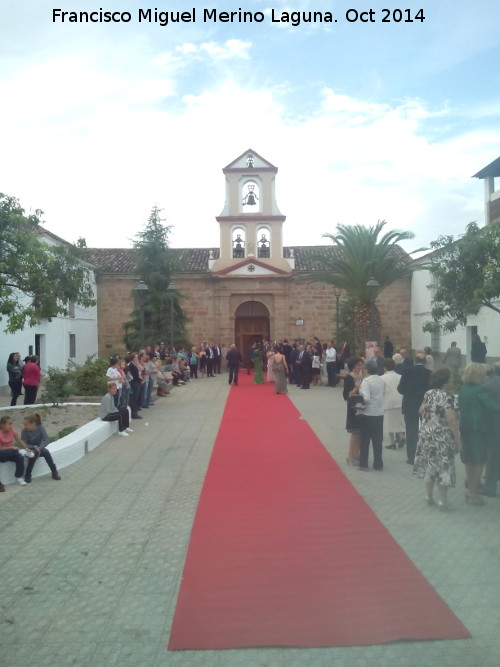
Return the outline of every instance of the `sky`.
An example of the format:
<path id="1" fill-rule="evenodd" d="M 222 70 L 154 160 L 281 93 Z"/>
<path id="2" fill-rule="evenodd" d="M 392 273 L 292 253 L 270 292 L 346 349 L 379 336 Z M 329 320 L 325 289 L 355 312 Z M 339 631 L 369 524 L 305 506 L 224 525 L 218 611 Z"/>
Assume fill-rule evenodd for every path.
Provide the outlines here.
<path id="1" fill-rule="evenodd" d="M 217 217 L 224 207 L 225 181 L 222 169 L 250 147 L 278 168 L 275 199 L 285 216 L 284 245 L 314 245 L 328 243 L 321 234 L 334 233 L 337 223 L 371 225 L 384 218 L 390 228 L 414 231 L 415 239 L 404 244 L 408 251 L 428 245 L 442 234 L 459 235 L 472 219 L 484 225 L 484 187 L 473 175 L 500 155 L 500 1 L 484 0 L 478 4 L 463 0 L 407 0 L 403 3 L 323 0 L 226 2 L 149 4 L 145 1 L 2 0 L 0 10 L 0 192 L 16 197 L 27 211 L 42 209 L 45 228 L 71 242 L 83 236 L 90 247 L 130 247 L 155 205 L 161 208 L 165 224 L 172 225 L 172 247 L 207 247 L 220 245 Z M 98 12 L 102 10 L 131 20 L 118 22 L 70 22 L 61 12 Z M 224 12 L 240 10 L 255 20 L 223 22 Z M 139 19 L 156 10 L 169 13 L 169 24 Z M 310 11 L 333 22 L 304 22 Z M 186 12 L 183 22 L 171 22 L 178 11 Z M 279 19 L 301 18 L 299 26 Z"/>

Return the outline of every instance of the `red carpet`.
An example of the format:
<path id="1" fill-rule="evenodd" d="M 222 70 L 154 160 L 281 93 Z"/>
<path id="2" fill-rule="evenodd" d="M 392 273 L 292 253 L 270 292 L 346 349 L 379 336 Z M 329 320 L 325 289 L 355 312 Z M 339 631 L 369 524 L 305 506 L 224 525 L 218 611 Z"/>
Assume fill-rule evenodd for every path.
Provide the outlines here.
<path id="1" fill-rule="evenodd" d="M 470 634 L 416 568 L 339 469 L 287 396 L 273 394 L 273 385 L 254 386 L 244 374 L 238 387 L 231 388 L 196 513 L 168 649 L 220 649 L 273 646 L 315 647 L 376 644 L 398 640 L 467 638 Z"/>

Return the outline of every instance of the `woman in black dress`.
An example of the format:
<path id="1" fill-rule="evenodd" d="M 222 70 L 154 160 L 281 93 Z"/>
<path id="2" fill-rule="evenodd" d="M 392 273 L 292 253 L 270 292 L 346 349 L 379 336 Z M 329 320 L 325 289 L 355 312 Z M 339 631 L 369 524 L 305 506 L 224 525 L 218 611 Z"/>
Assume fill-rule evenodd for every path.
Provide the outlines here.
<path id="1" fill-rule="evenodd" d="M 359 394 L 359 387 L 363 378 L 363 361 L 361 357 L 353 357 L 347 361 L 349 372 L 344 378 L 343 389 L 343 396 L 347 406 L 346 430 L 351 434 L 349 445 L 348 455 L 346 460 L 347 464 L 355 465 L 359 465 L 360 431 L 359 417 L 356 413 L 355 402 L 354 398 Z"/>

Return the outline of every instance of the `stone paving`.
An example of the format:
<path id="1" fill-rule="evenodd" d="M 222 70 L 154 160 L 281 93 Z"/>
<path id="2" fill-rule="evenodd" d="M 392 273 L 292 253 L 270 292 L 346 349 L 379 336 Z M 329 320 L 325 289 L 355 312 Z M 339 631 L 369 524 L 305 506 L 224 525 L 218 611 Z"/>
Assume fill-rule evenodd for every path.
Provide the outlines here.
<path id="1" fill-rule="evenodd" d="M 466 506 L 463 494 L 463 466 L 457 462 L 458 484 L 449 496 L 455 510 L 446 514 L 425 504 L 423 482 L 412 477 L 404 452 L 384 450 L 385 472 L 365 474 L 345 465 L 348 436 L 344 430 L 345 408 L 340 389 L 313 387 L 307 392 L 290 386 L 290 397 L 343 470 L 410 557 L 471 632 L 473 638 L 459 641 L 401 642 L 377 646 L 310 649 L 287 648 L 167 652 L 166 648 L 194 514 L 228 391 L 225 375 L 210 379 L 200 379 L 177 389 L 143 414 L 144 420 L 131 422 L 135 431 L 129 439 L 113 437 L 76 464 L 62 470 L 60 483 L 43 476 L 25 488 L 11 485 L 0 496 L 0 557 L 3 572 L 0 581 L 0 664 L 8 666 L 137 666 L 190 665 L 267 667 L 346 666 L 414 667 L 450 665 L 496 667 L 500 664 L 500 499 L 488 499 L 485 507 Z M 369 562 L 365 571 L 352 573 L 370 585 Z"/>

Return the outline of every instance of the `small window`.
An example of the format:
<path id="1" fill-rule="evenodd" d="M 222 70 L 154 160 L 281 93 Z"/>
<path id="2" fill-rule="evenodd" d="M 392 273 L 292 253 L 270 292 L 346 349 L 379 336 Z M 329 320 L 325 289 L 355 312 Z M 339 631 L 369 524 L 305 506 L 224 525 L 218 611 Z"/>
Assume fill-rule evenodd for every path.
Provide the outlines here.
<path id="1" fill-rule="evenodd" d="M 75 358 L 76 356 L 76 334 L 69 334 L 69 357 L 71 358 Z"/>

